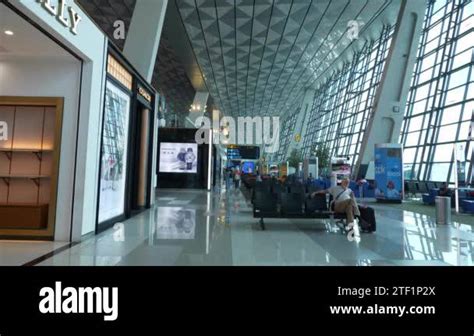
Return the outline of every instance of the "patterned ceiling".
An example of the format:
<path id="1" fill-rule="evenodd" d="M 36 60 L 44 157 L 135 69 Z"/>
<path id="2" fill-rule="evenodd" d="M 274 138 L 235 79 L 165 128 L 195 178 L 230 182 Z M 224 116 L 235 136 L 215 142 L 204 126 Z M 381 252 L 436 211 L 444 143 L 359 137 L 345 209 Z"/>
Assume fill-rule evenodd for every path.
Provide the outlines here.
<path id="1" fill-rule="evenodd" d="M 236 116 L 281 115 L 300 100 L 306 88 L 311 86 L 331 68 L 345 51 L 358 43 L 349 37 L 349 24 L 355 20 L 361 24 L 360 33 L 369 32 L 383 16 L 390 15 L 395 19 L 400 4 L 399 0 L 239 0 L 176 0 L 184 25 L 211 94 L 224 114 Z"/>
<path id="2" fill-rule="evenodd" d="M 176 114 L 181 118 L 189 113 L 189 108 L 194 99 L 195 91 L 178 56 L 175 51 L 171 46 L 164 27 L 162 35 L 152 82 L 153 86 L 166 98 L 168 113 L 165 118 L 170 121 L 174 119 L 173 115 Z M 125 40 L 120 40 L 114 39 L 114 22 L 121 19 L 125 24 L 126 30 L 129 27 L 135 5 L 136 0 L 76 0 L 87 13 L 120 49 L 123 49 Z"/>
<path id="3" fill-rule="evenodd" d="M 357 49 L 363 39 L 380 31 L 382 23 L 393 23 L 397 16 L 401 0 L 168 0 L 178 7 L 178 16 L 166 20 L 161 41 L 153 80 L 153 84 L 166 98 L 173 111 L 181 115 L 186 115 L 195 95 L 195 90 L 181 61 L 175 50 L 176 38 L 173 34 L 173 44 L 167 38 L 167 30 L 179 23 L 175 22 L 180 15 L 185 28 L 183 39 L 189 40 L 210 94 L 216 105 L 224 114 L 233 116 L 284 115 L 300 102 L 306 88 L 313 87 L 329 74 L 332 68 L 340 66 L 341 60 L 350 59 L 351 49 Z M 123 40 L 113 40 L 113 23 L 117 20 L 123 20 L 129 26 L 136 0 L 77 0 L 88 13 L 119 47 L 123 47 Z M 350 39 L 349 30 L 354 20 L 360 25 L 360 39 Z"/>

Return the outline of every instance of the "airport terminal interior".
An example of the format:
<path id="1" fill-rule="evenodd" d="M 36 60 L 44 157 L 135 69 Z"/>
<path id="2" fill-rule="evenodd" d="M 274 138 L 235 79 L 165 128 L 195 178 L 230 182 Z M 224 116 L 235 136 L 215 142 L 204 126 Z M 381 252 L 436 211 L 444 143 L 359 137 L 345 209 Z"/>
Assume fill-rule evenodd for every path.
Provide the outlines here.
<path id="1" fill-rule="evenodd" d="M 0 266 L 473 266 L 474 258 L 474 4 L 473 0 L 155 0 L 0 0 Z"/>

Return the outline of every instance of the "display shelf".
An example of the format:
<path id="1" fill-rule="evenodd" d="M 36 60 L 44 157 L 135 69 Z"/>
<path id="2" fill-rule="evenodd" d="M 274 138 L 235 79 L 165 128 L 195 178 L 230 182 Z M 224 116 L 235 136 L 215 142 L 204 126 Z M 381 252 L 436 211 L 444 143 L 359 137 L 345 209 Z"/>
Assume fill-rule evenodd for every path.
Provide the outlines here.
<path id="1" fill-rule="evenodd" d="M 51 153 L 54 151 L 51 149 L 10 149 L 0 148 L 0 153 L 4 153 L 10 161 L 11 159 L 12 161 L 12 154 L 15 153 L 30 153 L 35 154 L 37 158 L 41 161 L 43 157 L 43 153 Z"/>
<path id="2" fill-rule="evenodd" d="M 0 178 L 4 178 L 21 179 L 46 179 L 52 177 L 48 175 L 16 175 L 0 174 Z"/>
<path id="3" fill-rule="evenodd" d="M 19 207 L 35 207 L 48 206 L 48 204 L 46 203 L 28 203 L 12 202 L 8 203 L 0 202 L 0 207 L 12 206 Z"/>
<path id="4" fill-rule="evenodd" d="M 10 203 L 6 204 L 0 204 L 0 215 L 2 219 L 0 227 L 3 229 L 46 229 L 48 222 L 48 204 L 29 204 Z"/>
<path id="5" fill-rule="evenodd" d="M 12 148 L 14 149 L 0 148 L 0 152 L 28 152 L 32 153 L 39 152 L 53 152 L 53 149 L 30 149 L 26 148 L 18 149 Z"/>
<path id="6" fill-rule="evenodd" d="M 4 175 L 0 174 L 0 178 L 4 181 L 7 186 L 10 186 L 10 180 L 13 179 L 29 179 L 33 181 L 38 187 L 41 179 L 49 179 L 52 177 L 48 175 Z"/>
<path id="7" fill-rule="evenodd" d="M 54 233 L 59 162 L 59 155 L 58 151 L 60 140 L 63 103 L 63 98 L 25 97 L 0 97 L 0 109 L 2 120 L 7 120 L 9 127 L 12 131 L 8 141 L 0 145 L 0 236 L 13 237 L 52 237 Z"/>

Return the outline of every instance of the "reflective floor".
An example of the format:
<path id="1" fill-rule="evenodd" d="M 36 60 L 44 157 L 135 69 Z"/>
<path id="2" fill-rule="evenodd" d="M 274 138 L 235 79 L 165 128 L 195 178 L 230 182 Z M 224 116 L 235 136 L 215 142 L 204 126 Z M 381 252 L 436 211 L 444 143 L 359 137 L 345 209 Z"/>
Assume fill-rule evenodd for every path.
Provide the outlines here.
<path id="1" fill-rule="evenodd" d="M 53 251 L 62 248 L 69 243 L 57 242 L 27 241 L 22 241 L 0 240 L 0 266 L 19 266 L 30 263 L 30 262 L 47 254 Z"/>
<path id="2" fill-rule="evenodd" d="M 434 219 L 428 216 L 402 210 L 385 205 L 369 204 L 376 209 L 378 229 L 374 234 L 362 234 L 360 242 L 351 241 L 335 227 L 325 220 L 266 220 L 267 231 L 261 230 L 257 220 L 252 218 L 251 208 L 240 191 L 234 190 L 213 192 L 182 190 L 160 190 L 157 203 L 153 209 L 84 242 L 41 262 L 39 265 L 141 265 L 149 266 L 196 265 L 341 265 L 472 265 L 474 257 L 473 247 L 474 235 L 472 225 L 458 223 L 448 226 L 436 226 Z"/>

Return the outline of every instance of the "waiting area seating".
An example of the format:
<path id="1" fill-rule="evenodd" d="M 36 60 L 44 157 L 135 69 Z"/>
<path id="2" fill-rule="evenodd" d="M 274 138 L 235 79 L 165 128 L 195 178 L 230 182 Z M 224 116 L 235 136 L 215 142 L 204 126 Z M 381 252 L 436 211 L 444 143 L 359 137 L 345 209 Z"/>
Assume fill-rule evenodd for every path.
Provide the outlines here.
<path id="1" fill-rule="evenodd" d="M 257 182 L 252 190 L 251 197 L 253 208 L 253 216 L 260 219 L 260 225 L 263 231 L 265 228 L 264 218 L 283 218 L 306 219 L 329 219 L 332 224 L 336 224 L 342 229 L 345 225 L 345 214 L 339 214 L 330 210 L 328 203 L 330 202 L 325 195 L 318 195 L 314 198 L 310 198 L 310 194 L 315 191 L 322 189 L 321 186 L 313 185 L 309 186 L 297 183 L 280 184 L 273 180 L 268 180 L 261 182 Z"/>
<path id="2" fill-rule="evenodd" d="M 442 189 L 444 183 L 440 182 L 423 182 L 405 181 L 405 189 L 407 194 L 417 195 L 421 193 L 422 199 L 423 204 L 428 205 L 435 206 L 436 197 L 440 196 L 451 197 L 451 206 L 454 207 L 455 205 L 455 194 L 453 190 L 448 188 L 447 190 L 445 189 L 444 193 L 441 193 Z M 474 189 L 470 188 L 459 188 L 458 191 L 461 210 L 466 213 L 474 214 Z"/>
<path id="3" fill-rule="evenodd" d="M 461 203 L 461 207 L 463 211 L 463 212 L 468 213 L 474 214 L 474 199 L 465 199 L 460 202 Z"/>

